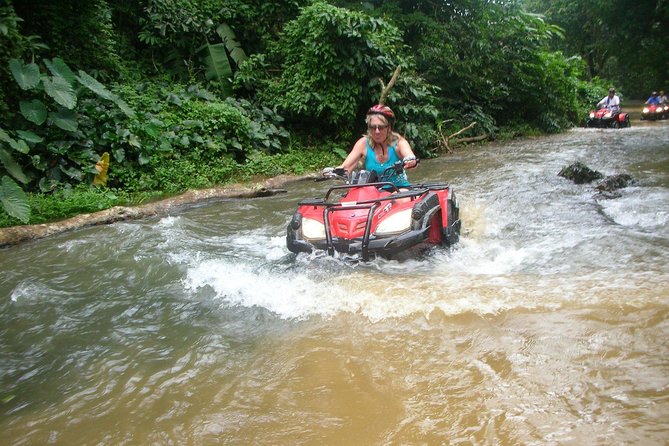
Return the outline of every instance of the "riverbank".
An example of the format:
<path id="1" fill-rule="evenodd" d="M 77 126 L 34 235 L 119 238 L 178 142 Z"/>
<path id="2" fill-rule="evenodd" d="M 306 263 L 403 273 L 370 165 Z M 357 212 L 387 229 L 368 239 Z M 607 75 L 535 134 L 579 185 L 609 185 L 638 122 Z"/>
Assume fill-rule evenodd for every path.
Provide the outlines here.
<path id="1" fill-rule="evenodd" d="M 109 224 L 120 221 L 135 220 L 150 217 L 163 216 L 194 204 L 209 200 L 220 199 L 254 198 L 268 196 L 283 192 L 282 187 L 289 182 L 314 177 L 314 173 L 302 175 L 282 175 L 251 183 L 237 183 L 219 187 L 188 191 L 173 197 L 135 206 L 115 206 L 98 212 L 81 214 L 64 220 L 40 224 L 15 226 L 0 229 L 0 248 L 16 245 L 28 241 L 36 240 L 66 232 L 91 226 Z"/>

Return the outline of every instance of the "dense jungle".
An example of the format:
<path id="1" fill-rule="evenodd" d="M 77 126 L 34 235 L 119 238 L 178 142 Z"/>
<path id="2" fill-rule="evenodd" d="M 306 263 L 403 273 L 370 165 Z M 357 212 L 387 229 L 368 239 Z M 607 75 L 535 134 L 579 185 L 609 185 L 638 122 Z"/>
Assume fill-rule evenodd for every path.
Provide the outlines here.
<path id="1" fill-rule="evenodd" d="M 399 130 L 410 140 L 419 158 L 434 158 L 467 141 L 487 141 L 558 132 L 581 124 L 586 112 L 613 84 L 623 99 L 644 99 L 650 91 L 669 87 L 668 32 L 669 6 L 666 1 L 605 0 L 457 0 L 453 1 L 193 0 L 75 0 L 19 1 L 3 0 L 0 5 L 0 227 L 41 223 L 120 205 L 133 205 L 195 189 L 286 174 L 299 174 L 339 163 L 364 128 L 364 113 L 399 66 L 401 72 L 386 101 L 399 116 Z M 460 138 L 448 139 L 466 127 Z"/>
<path id="2" fill-rule="evenodd" d="M 359 1 L 291 0 L 0 0 L 0 428 L 3 445 L 402 445 L 589 446 L 669 444 L 669 119 L 645 120 L 642 111 L 650 92 L 669 88 L 668 0 L 381 0 Z M 407 191 L 383 191 L 384 183 L 345 185 L 313 180 L 327 166 L 337 166 L 370 126 L 378 137 L 384 125 L 363 119 L 384 94 L 420 161 Z M 613 85 L 628 119 L 597 128 L 585 127 L 587 115 Z M 328 216 L 331 193 L 345 217 L 367 208 L 347 225 Z M 396 249 L 397 256 L 369 256 L 371 241 Z M 333 227 L 363 231 L 362 237 L 341 237 L 334 251 Z M 316 250 L 293 250 L 299 229 L 303 242 L 326 240 Z M 369 199 L 341 193 L 347 188 L 370 193 Z"/>

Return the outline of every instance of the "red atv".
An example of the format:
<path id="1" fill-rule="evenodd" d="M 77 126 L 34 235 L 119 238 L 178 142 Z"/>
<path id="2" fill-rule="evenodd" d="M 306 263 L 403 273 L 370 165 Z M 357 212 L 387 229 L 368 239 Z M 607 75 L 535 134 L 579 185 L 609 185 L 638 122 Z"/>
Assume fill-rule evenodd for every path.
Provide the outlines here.
<path id="1" fill-rule="evenodd" d="M 631 126 L 629 115 L 621 111 L 612 111 L 603 107 L 602 109 L 590 111 L 589 116 L 585 122 L 585 128 L 623 128 Z"/>
<path id="2" fill-rule="evenodd" d="M 325 250 L 332 256 L 335 252 L 360 255 L 364 261 L 376 256 L 390 258 L 416 247 L 434 245 L 452 246 L 459 240 L 461 224 L 457 200 L 449 185 L 440 183 L 416 184 L 400 190 L 387 178 L 403 173 L 403 162 L 399 161 L 390 167 L 376 180 L 375 173 L 364 170 L 348 175 L 344 169 L 334 169 L 328 177 L 344 180 L 346 184 L 330 187 L 323 198 L 299 201 L 297 209 L 287 227 L 287 248 L 295 253 Z"/>
<path id="3" fill-rule="evenodd" d="M 654 104 L 645 104 L 642 110 L 641 116 L 641 120 L 650 120 L 654 121 L 666 118 L 669 113 L 668 107 L 662 105 Z"/>

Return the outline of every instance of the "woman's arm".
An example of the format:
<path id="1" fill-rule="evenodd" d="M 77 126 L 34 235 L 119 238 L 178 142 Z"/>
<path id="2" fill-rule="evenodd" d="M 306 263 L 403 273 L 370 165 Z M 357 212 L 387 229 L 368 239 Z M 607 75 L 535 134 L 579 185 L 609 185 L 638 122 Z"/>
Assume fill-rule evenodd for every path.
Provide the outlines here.
<path id="1" fill-rule="evenodd" d="M 344 161 L 339 167 L 344 168 L 347 172 L 351 172 L 355 168 L 357 164 L 360 160 L 364 160 L 366 155 L 366 138 L 362 137 L 355 143 L 351 151 L 348 155 Z"/>
<path id="2" fill-rule="evenodd" d="M 412 168 L 416 166 L 415 155 L 408 141 L 404 138 L 400 138 L 397 145 L 397 152 L 400 158 L 404 159 L 411 158 L 405 162 L 405 168 Z"/>

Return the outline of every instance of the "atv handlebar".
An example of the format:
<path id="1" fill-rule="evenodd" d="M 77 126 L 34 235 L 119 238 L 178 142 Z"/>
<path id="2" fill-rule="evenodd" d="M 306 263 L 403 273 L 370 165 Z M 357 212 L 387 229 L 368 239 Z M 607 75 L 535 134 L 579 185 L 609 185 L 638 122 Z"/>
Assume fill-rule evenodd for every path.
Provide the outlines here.
<path id="1" fill-rule="evenodd" d="M 337 168 L 327 167 L 323 169 L 321 178 L 317 178 L 315 181 L 319 182 L 320 181 L 324 181 L 330 179 L 334 179 L 338 178 L 343 179 L 347 179 L 348 177 L 346 170 L 343 168 Z"/>
<path id="2" fill-rule="evenodd" d="M 420 161 L 420 160 L 414 157 L 406 157 L 403 159 L 397 161 L 385 169 L 381 175 L 381 178 L 386 178 L 403 173 L 407 169 L 416 167 Z M 314 179 L 318 182 L 333 179 L 337 179 L 350 180 L 350 174 L 345 169 L 340 167 L 338 168 L 327 167 L 322 170 L 322 177 Z M 406 165 L 412 163 L 414 164 L 409 167 Z"/>

